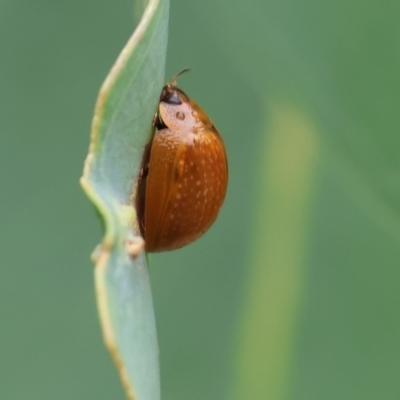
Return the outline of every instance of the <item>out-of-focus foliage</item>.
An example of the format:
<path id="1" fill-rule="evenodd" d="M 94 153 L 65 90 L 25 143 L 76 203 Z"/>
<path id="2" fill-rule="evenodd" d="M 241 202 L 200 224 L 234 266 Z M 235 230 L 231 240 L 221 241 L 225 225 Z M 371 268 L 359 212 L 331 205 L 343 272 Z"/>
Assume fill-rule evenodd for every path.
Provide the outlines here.
<path id="1" fill-rule="evenodd" d="M 400 87 L 398 72 L 400 66 L 398 5 L 392 1 L 370 3 L 357 0 L 330 2 L 303 1 L 195 2 L 172 0 L 167 68 L 167 79 L 186 66 L 193 69 L 179 83 L 209 114 L 224 137 L 229 154 L 230 184 L 226 203 L 214 228 L 200 241 L 180 251 L 151 257 L 151 272 L 160 348 L 163 399 L 231 399 L 246 392 L 251 399 L 368 399 L 397 399 L 400 394 L 398 375 L 400 360 L 398 305 L 400 301 L 399 197 L 398 110 Z M 76 183 L 86 151 L 92 111 L 99 86 L 132 31 L 133 9 L 131 1 L 99 2 L 92 0 L 61 2 L 23 0 L 3 3 L 0 9 L 0 105 L 0 152 L 2 197 L 0 307 L 2 326 L 0 333 L 0 398 L 61 399 L 124 398 L 117 375 L 103 347 L 95 310 L 91 263 L 86 256 L 101 235 L 91 209 Z"/>

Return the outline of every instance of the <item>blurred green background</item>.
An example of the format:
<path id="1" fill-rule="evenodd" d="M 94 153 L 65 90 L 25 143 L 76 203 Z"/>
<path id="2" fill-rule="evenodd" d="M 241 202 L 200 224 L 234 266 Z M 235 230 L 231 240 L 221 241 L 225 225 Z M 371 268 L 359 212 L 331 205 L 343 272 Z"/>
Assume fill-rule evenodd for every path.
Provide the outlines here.
<path id="1" fill-rule="evenodd" d="M 229 155 L 230 181 L 227 201 L 215 226 L 198 242 L 180 251 L 152 256 L 150 266 L 159 335 L 163 399 L 291 399 L 400 399 L 400 290 L 400 156 L 399 114 L 400 92 L 400 10 L 398 1 L 365 2 L 360 0 L 318 1 L 201 1 L 171 0 L 170 28 L 167 79 L 188 65 L 193 71 L 180 79 L 180 86 L 207 111 L 224 136 Z M 124 399 L 119 379 L 103 344 L 96 313 L 90 253 L 101 238 L 100 224 L 78 184 L 87 151 L 91 119 L 99 87 L 135 26 L 132 0 L 14 1 L 0 1 L 0 171 L 1 208 L 0 251 L 0 399 Z"/>

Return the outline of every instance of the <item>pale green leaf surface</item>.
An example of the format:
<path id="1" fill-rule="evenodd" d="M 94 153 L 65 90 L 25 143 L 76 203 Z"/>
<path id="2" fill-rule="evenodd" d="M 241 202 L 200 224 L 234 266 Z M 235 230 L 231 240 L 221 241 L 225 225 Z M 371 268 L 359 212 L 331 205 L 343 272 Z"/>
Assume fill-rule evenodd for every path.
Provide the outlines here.
<path id="1" fill-rule="evenodd" d="M 93 202 L 104 220 L 106 230 L 104 240 L 94 254 L 97 298 L 105 342 L 116 364 L 129 398 L 140 400 L 155 400 L 160 398 L 158 346 L 151 291 L 142 239 L 138 235 L 136 216 L 132 203 L 136 180 L 139 174 L 144 148 L 149 141 L 152 133 L 152 119 L 157 107 L 160 90 L 164 82 L 169 4 L 168 0 L 149 1 L 139 25 L 121 53 L 100 91 L 93 122 L 90 148 L 81 182 L 86 193 Z M 138 247 L 129 253 L 126 241 Z"/>

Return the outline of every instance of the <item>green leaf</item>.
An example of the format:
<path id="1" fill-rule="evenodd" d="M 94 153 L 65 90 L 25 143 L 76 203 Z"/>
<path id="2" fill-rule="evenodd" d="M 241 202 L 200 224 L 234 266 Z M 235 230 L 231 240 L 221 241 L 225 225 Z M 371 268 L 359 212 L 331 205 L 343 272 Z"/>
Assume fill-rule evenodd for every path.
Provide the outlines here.
<path id="1" fill-rule="evenodd" d="M 155 400 L 160 398 L 158 347 L 152 299 L 143 240 L 140 236 L 133 202 L 144 149 L 152 134 L 152 120 L 157 107 L 160 90 L 164 82 L 169 4 L 169 0 L 153 0 L 149 1 L 139 24 L 111 70 L 100 91 L 93 120 L 90 146 L 81 181 L 82 187 L 104 220 L 105 235 L 102 243 L 94 253 L 96 292 L 99 311 L 105 342 L 116 365 L 129 398 L 137 400 Z"/>

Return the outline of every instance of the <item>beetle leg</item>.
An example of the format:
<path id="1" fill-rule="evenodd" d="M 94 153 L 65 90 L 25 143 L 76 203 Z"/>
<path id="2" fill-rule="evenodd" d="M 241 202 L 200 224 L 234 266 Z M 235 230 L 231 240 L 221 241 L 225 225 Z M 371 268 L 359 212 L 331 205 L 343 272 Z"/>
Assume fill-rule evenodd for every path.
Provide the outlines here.
<path id="1" fill-rule="evenodd" d="M 139 176 L 139 180 L 143 180 L 147 178 L 149 169 L 149 165 L 147 163 L 147 165 L 142 168 L 141 168 Z"/>
<path id="2" fill-rule="evenodd" d="M 143 217 L 139 222 L 141 226 L 140 229 L 143 234 L 144 234 L 145 230 L 145 220 Z"/>
<path id="3" fill-rule="evenodd" d="M 153 118 L 152 125 L 158 130 L 160 130 L 166 128 L 166 127 L 161 118 L 158 112 L 156 112 Z"/>
<path id="4" fill-rule="evenodd" d="M 153 127 L 158 128 L 160 121 L 158 112 L 156 112 L 153 118 L 152 125 Z"/>

